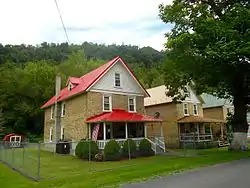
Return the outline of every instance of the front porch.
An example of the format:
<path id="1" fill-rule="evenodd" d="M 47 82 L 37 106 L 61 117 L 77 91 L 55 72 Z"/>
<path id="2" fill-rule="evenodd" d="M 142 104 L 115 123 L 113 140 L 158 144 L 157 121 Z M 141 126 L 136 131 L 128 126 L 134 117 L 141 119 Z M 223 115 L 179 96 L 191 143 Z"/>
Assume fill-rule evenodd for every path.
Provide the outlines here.
<path id="1" fill-rule="evenodd" d="M 88 123 L 88 138 L 96 141 L 98 145 L 99 149 L 104 150 L 106 143 L 110 141 L 111 139 L 115 139 L 118 143 L 118 144 L 122 146 L 124 142 L 128 139 L 133 139 L 138 146 L 140 141 L 146 138 L 152 145 L 152 150 L 156 150 L 157 146 L 161 147 L 165 152 L 165 146 L 163 134 L 162 120 L 153 117 L 142 115 L 144 114 L 131 113 L 124 110 L 114 110 L 111 112 L 107 112 L 94 117 L 88 118 L 86 122 Z M 148 137 L 147 130 L 147 126 L 153 123 L 159 123 L 161 127 L 161 133 L 152 139 Z"/>
<path id="2" fill-rule="evenodd" d="M 225 138 L 224 121 L 196 116 L 189 116 L 181 118 L 178 122 L 179 138 L 181 144 L 186 143 L 197 143 L 201 142 L 220 141 L 225 140 Z M 219 131 L 218 129 L 219 126 Z"/>

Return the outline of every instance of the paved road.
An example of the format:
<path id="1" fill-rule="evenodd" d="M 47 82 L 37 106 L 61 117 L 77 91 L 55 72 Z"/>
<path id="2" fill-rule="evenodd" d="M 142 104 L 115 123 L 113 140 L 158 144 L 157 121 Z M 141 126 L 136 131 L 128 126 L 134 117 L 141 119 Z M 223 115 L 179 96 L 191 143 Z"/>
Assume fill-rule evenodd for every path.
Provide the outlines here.
<path id="1" fill-rule="evenodd" d="M 165 177 L 155 180 L 150 180 L 146 182 L 124 185 L 123 188 L 250 188 L 250 159 L 243 159 L 245 160 L 235 161 L 229 164 L 223 164 L 215 166 L 203 168 L 190 172 L 183 173 Z"/>

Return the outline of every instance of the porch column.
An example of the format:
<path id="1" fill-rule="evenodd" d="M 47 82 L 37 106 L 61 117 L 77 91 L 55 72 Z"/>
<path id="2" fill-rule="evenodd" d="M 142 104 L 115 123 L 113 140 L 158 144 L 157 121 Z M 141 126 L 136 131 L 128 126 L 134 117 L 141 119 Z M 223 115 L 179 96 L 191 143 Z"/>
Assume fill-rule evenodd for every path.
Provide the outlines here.
<path id="1" fill-rule="evenodd" d="M 147 137 L 147 127 L 145 123 L 144 126 L 144 137 Z"/>
<path id="2" fill-rule="evenodd" d="M 161 131 L 160 129 L 161 133 L 160 131 L 160 136 L 163 137 L 163 126 L 161 121 L 160 126 Z"/>
<path id="3" fill-rule="evenodd" d="M 210 130 L 211 140 L 213 140 L 212 127 L 210 122 Z"/>
<path id="4" fill-rule="evenodd" d="M 223 138 L 224 134 L 223 136 L 224 132 L 223 134 L 223 128 L 224 124 L 222 124 L 220 125 L 221 129 L 221 136 L 222 140 Z"/>
<path id="5" fill-rule="evenodd" d="M 199 124 L 197 123 L 196 125 L 198 137 L 197 139 L 199 143 L 200 138 L 199 135 L 200 130 L 199 132 Z"/>
<path id="6" fill-rule="evenodd" d="M 91 140 L 91 124 L 89 122 L 88 127 L 89 140 L 90 138 Z"/>
<path id="7" fill-rule="evenodd" d="M 111 122 L 110 126 L 111 138 L 112 140 L 113 138 L 113 124 Z"/>
<path id="8" fill-rule="evenodd" d="M 126 121 L 125 126 L 125 137 L 127 140 L 128 136 L 128 126 Z"/>
<path id="9" fill-rule="evenodd" d="M 103 140 L 106 140 L 106 123 L 104 121 L 103 126 Z"/>

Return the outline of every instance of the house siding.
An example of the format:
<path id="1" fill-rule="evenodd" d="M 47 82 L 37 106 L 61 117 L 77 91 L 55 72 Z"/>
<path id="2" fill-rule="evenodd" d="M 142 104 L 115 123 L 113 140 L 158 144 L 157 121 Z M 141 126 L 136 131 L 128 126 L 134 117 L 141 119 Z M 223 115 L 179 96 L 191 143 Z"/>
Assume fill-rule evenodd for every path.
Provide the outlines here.
<path id="1" fill-rule="evenodd" d="M 65 116 L 61 118 L 61 125 L 64 129 L 65 139 L 70 139 L 76 141 L 88 137 L 88 130 L 87 123 L 85 123 L 86 118 L 94 116 L 99 114 L 103 112 L 103 93 L 93 92 L 87 92 L 89 93 L 82 94 L 70 99 L 70 100 L 65 101 Z M 112 109 L 116 108 L 121 109 L 128 110 L 128 96 L 126 95 L 111 94 L 112 96 Z M 54 124 L 55 120 L 50 120 L 51 112 L 51 107 L 46 109 L 45 110 L 45 116 L 44 137 L 44 141 L 47 142 L 49 141 L 49 130 L 52 125 L 54 129 Z M 144 114 L 145 112 L 143 101 L 143 96 L 136 96 L 136 107 L 137 113 L 141 113 Z M 53 139 L 55 135 L 55 131 L 53 130 Z"/>
<path id="2" fill-rule="evenodd" d="M 224 118 L 224 111 L 222 107 L 215 107 L 211 108 L 205 108 L 203 109 L 204 117 L 211 118 L 221 120 L 225 119 Z"/>
<path id="3" fill-rule="evenodd" d="M 164 103 L 166 104 L 162 104 L 150 106 L 146 107 L 146 114 L 151 116 L 154 115 L 155 112 L 159 112 L 160 113 L 160 117 L 159 118 L 163 120 L 162 124 L 163 128 L 163 134 L 167 147 L 175 147 L 179 145 L 178 128 L 176 121 L 177 117 L 177 111 L 176 104 L 174 103 Z M 147 126 L 147 132 L 149 137 L 154 136 L 156 136 L 160 134 L 160 125 L 155 123 Z"/>
<path id="4" fill-rule="evenodd" d="M 94 91 L 93 90 L 101 92 L 106 91 L 124 94 L 142 95 L 142 97 L 145 93 L 144 91 L 120 61 L 119 61 L 112 67 L 110 69 L 105 75 L 105 76 L 95 83 L 90 90 L 90 91 Z M 114 84 L 114 77 L 115 73 L 119 73 L 121 77 L 121 87 L 115 87 Z"/>

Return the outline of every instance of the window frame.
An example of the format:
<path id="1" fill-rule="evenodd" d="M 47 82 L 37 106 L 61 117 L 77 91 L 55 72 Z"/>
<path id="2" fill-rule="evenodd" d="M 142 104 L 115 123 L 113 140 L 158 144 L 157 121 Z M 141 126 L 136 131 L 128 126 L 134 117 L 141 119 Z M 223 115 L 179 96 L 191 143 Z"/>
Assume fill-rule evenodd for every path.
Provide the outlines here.
<path id="1" fill-rule="evenodd" d="M 66 104 L 67 103 L 63 102 L 61 104 L 61 117 L 64 117 L 66 113 Z"/>
<path id="2" fill-rule="evenodd" d="M 196 116 L 200 115 L 199 114 L 198 109 L 198 105 L 197 104 L 193 104 L 193 114 Z M 195 112 L 196 109 L 196 114 Z"/>
<path id="3" fill-rule="evenodd" d="M 63 140 L 64 140 L 65 136 L 65 130 L 64 126 L 61 126 L 60 139 Z"/>
<path id="4" fill-rule="evenodd" d="M 189 114 L 188 103 L 183 103 L 183 112 L 184 116 L 188 116 Z M 185 113 L 185 109 L 188 111 L 186 112 L 188 113 Z M 186 104 L 187 106 L 187 108 L 185 108 L 185 106 Z"/>
<path id="5" fill-rule="evenodd" d="M 52 105 L 51 108 L 51 119 L 54 119 L 55 115 L 55 105 Z"/>
<path id="6" fill-rule="evenodd" d="M 114 75 L 114 87 L 119 88 L 123 87 L 122 86 L 121 81 L 121 73 L 117 72 L 115 72 Z M 116 75 L 119 75 L 119 86 L 117 85 L 116 84 Z"/>
<path id="7" fill-rule="evenodd" d="M 109 112 L 112 111 L 112 95 L 110 95 L 104 94 L 103 97 L 102 105 L 103 107 L 103 111 Z M 109 99 L 109 109 L 107 109 L 109 110 L 105 109 L 105 97 L 108 97 Z"/>
<path id="8" fill-rule="evenodd" d="M 128 112 L 136 112 L 136 96 L 128 96 Z M 130 106 L 131 104 L 130 103 L 130 99 L 133 99 L 133 103 L 134 109 L 133 111 L 130 110 Z"/>
<path id="9" fill-rule="evenodd" d="M 50 127 L 49 132 L 49 142 L 52 142 L 53 140 L 53 127 Z"/>

